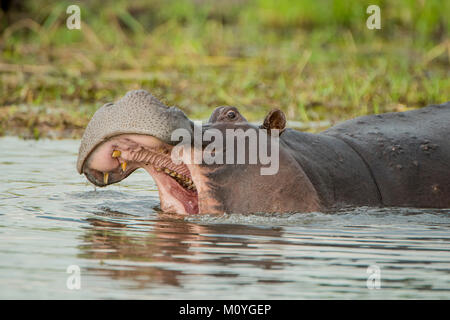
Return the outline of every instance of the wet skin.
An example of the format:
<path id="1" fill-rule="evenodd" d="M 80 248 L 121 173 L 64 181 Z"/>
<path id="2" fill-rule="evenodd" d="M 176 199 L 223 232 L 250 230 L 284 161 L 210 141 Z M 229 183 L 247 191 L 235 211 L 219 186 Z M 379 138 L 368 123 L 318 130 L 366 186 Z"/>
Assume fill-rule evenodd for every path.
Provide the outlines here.
<path id="1" fill-rule="evenodd" d="M 152 175 L 158 187 L 162 211 L 184 214 L 208 213 L 303 212 L 333 210 L 345 206 L 399 206 L 445 208 L 450 207 L 450 118 L 450 102 L 403 113 L 392 113 L 362 117 L 344 122 L 318 134 L 305 133 L 287 128 L 284 114 L 279 110 L 271 111 L 259 127 L 248 123 L 235 107 L 218 107 L 201 130 L 216 129 L 225 134 L 226 129 L 263 130 L 268 133 L 262 136 L 270 147 L 272 130 L 276 129 L 281 132 L 279 139 L 279 171 L 273 175 L 260 175 L 262 164 L 205 164 L 173 163 L 169 155 L 178 141 L 172 141 L 163 136 L 160 130 L 150 128 L 143 130 L 126 129 L 134 122 L 127 121 L 119 132 L 110 132 L 106 135 L 92 134 L 93 129 L 87 129 L 91 141 L 82 140 L 88 147 L 79 150 L 78 170 L 97 186 L 105 186 L 122 180 L 138 168 L 143 168 Z M 137 95 L 143 108 L 155 108 L 155 98 L 144 91 L 131 92 L 117 103 L 117 108 L 109 107 L 108 112 L 118 112 L 131 101 L 135 103 Z M 152 117 L 158 117 L 158 126 L 174 126 L 164 108 L 157 112 L 152 109 Z M 193 131 L 193 122 L 177 114 L 177 126 Z M 109 127 L 107 118 L 96 119 L 97 126 Z M 246 157 L 250 155 L 249 143 L 245 143 Z M 128 116 L 139 121 L 139 114 L 134 113 Z M 95 132 L 102 132 L 102 127 L 94 127 Z M 191 151 L 195 148 L 192 142 Z"/>

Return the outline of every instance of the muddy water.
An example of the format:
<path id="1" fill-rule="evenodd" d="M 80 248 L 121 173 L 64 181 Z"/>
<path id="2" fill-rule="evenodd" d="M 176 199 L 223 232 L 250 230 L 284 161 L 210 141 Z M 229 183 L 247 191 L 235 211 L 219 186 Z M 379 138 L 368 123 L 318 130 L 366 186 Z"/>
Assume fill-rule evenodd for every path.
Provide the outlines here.
<path id="1" fill-rule="evenodd" d="M 120 184 L 97 190 L 75 171 L 75 163 L 79 142 L 73 140 L 51 141 L 25 141 L 14 138 L 1 138 L 0 173 L 0 298 L 21 298 L 96 299 L 100 298 L 241 299 L 247 298 L 268 299 L 352 298 L 361 299 L 386 298 L 450 298 L 450 210 L 384 209 L 359 208 L 334 214 L 250 215 L 200 216 L 186 218 L 158 213 L 159 200 L 156 187 L 147 173 L 139 171 Z"/>

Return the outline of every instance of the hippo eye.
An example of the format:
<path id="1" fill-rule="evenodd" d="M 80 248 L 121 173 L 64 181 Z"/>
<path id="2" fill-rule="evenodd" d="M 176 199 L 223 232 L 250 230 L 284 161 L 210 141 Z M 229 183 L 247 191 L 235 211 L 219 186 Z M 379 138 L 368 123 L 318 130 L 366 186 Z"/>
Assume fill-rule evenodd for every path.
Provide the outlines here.
<path id="1" fill-rule="evenodd" d="M 236 117 L 236 113 L 234 111 L 230 111 L 227 113 L 227 117 L 230 119 L 235 119 Z"/>

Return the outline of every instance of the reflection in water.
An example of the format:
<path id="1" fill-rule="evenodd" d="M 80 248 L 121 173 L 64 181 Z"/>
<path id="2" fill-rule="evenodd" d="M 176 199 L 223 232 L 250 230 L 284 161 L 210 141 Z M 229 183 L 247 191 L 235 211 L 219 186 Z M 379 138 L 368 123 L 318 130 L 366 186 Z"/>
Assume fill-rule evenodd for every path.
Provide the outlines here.
<path id="1" fill-rule="evenodd" d="M 162 264 L 173 263 L 179 264 L 210 265 L 243 265 L 263 269 L 282 268 L 283 263 L 275 260 L 281 255 L 273 254 L 265 255 L 263 259 L 241 259 L 240 254 L 252 244 L 251 238 L 257 237 L 276 238 L 269 243 L 276 244 L 281 244 L 282 228 L 260 228 L 242 225 L 228 225 L 224 224 L 210 225 L 203 225 L 186 222 L 182 218 L 171 215 L 160 214 L 161 219 L 155 220 L 142 220 L 137 223 L 129 224 L 109 221 L 98 218 L 91 218 L 87 219 L 90 225 L 83 236 L 80 257 L 88 259 L 126 261 L 125 265 L 132 266 L 123 268 L 123 262 L 116 268 L 106 267 L 90 268 L 89 271 L 116 279 L 122 278 L 136 281 L 138 288 L 143 288 L 155 283 L 159 283 L 176 286 L 181 286 L 179 278 L 184 274 L 182 270 L 174 270 L 156 266 L 149 266 L 144 263 Z M 208 273 L 209 276 L 220 277 L 237 277 L 235 273 L 220 273 Z M 139 231 L 135 230 L 143 227 L 147 230 Z M 211 250 L 218 247 L 223 250 Z M 108 209 L 108 216 L 113 213 Z M 123 217 L 118 211 L 114 213 Z"/>

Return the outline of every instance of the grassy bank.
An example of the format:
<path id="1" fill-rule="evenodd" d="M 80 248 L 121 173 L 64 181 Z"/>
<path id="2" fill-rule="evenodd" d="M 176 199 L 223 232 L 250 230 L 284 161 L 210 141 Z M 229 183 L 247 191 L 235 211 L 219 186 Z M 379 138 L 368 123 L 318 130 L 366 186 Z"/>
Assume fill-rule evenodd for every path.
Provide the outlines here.
<path id="1" fill-rule="evenodd" d="M 346 1 L 238 0 L 222 1 L 194 0 L 138 1 L 127 3 L 123 1 L 25 1 L 0 15 L 0 134 L 13 134 L 36 138 L 46 136 L 78 137 L 92 114 L 104 103 L 120 98 L 126 91 L 139 88 L 147 89 L 169 105 L 177 105 L 193 118 L 207 118 L 215 106 L 229 104 L 238 106 L 250 121 L 260 119 L 270 108 L 281 108 L 291 120 L 308 121 L 329 120 L 333 122 L 364 114 L 404 110 L 450 100 L 450 32 L 449 19 L 450 5 L 448 1 Z M 81 7 L 82 30 L 67 30 L 66 25 L 66 7 L 75 3 Z M 381 9 L 382 30 L 369 30 L 366 26 L 368 4 L 378 4 Z"/>

